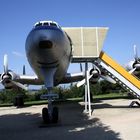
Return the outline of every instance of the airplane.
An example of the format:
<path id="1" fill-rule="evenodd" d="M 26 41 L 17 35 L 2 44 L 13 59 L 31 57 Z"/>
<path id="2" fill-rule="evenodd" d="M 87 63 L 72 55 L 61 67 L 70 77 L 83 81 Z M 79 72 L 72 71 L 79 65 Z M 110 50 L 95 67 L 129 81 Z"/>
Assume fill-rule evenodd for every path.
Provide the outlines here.
<path id="1" fill-rule="evenodd" d="M 53 21 L 40 21 L 34 24 L 33 29 L 29 32 L 29 33 L 27 37 L 25 45 L 26 55 L 29 63 L 32 68 L 36 74 L 35 76 L 29 76 L 25 74 L 25 66 L 23 71 L 23 75 L 19 75 L 8 69 L 8 56 L 4 54 L 4 71 L 0 76 L 0 81 L 6 89 L 10 89 L 16 86 L 25 90 L 29 89 L 28 88 L 27 85 L 45 85 L 46 89 L 48 90 L 48 94 L 45 94 L 40 97 L 42 99 L 47 99 L 48 101 L 48 107 L 44 107 L 42 110 L 42 117 L 44 122 L 47 123 L 57 123 L 59 118 L 59 112 L 57 107 L 53 107 L 52 103 L 54 99 L 58 97 L 57 94 L 53 94 L 53 87 L 63 83 L 67 83 L 78 82 L 77 85 L 78 87 L 86 83 L 87 85 L 87 92 L 89 88 L 89 82 L 93 82 L 93 83 L 97 82 L 100 78 L 102 78 L 112 83 L 116 82 L 112 79 L 101 70 L 95 65 L 93 64 L 91 68 L 88 68 L 88 63 L 85 64 L 85 71 L 81 71 L 80 73 L 76 73 L 72 74 L 71 73 L 67 73 L 68 68 L 73 58 L 73 44 L 72 40 L 68 34 L 59 26 L 57 22 Z M 90 103 L 90 98 L 89 101 Z"/>

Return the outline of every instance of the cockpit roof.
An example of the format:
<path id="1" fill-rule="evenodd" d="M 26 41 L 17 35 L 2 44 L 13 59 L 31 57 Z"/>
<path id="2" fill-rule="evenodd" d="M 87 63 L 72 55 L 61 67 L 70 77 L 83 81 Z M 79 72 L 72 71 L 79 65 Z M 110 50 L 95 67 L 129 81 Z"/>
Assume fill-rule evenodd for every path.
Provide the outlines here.
<path id="1" fill-rule="evenodd" d="M 60 27 L 57 22 L 53 21 L 39 21 L 40 22 L 36 22 L 34 25 L 34 27 L 43 26 L 51 26 L 55 27 L 60 28 Z"/>

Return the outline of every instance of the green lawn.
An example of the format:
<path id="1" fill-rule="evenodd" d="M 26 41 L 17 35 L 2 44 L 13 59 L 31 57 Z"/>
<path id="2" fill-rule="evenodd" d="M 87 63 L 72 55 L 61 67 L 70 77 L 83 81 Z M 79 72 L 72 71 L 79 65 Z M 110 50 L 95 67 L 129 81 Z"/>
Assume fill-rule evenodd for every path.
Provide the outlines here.
<path id="1" fill-rule="evenodd" d="M 95 100 L 102 100 L 113 99 L 128 98 L 130 97 L 126 94 L 124 93 L 110 93 L 108 94 L 98 95 L 94 95 L 93 98 Z M 26 105 L 24 106 L 37 105 L 45 104 L 48 102 L 45 100 L 40 100 L 38 101 L 30 101 L 23 103 Z M 59 100 L 55 102 L 66 102 L 71 101 L 69 102 L 74 101 L 83 101 L 83 98 L 69 98 L 71 99 L 63 100 Z M 14 104 L 10 103 L 3 103 L 5 104 L 0 104 L 0 107 L 12 106 Z"/>
<path id="2" fill-rule="evenodd" d="M 128 97 L 127 93 L 108 93 L 110 94 L 97 95 L 94 96 L 94 99 L 112 99 L 115 98 L 113 99 L 122 98 L 128 98 Z"/>

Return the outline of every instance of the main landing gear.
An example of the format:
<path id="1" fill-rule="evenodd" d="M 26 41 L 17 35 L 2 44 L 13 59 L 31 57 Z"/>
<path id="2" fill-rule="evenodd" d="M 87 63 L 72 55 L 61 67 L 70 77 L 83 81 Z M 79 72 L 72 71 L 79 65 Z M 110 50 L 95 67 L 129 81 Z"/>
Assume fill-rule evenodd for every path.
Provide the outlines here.
<path id="1" fill-rule="evenodd" d="M 24 105 L 24 99 L 23 95 L 19 95 L 15 97 L 13 103 L 13 105 L 17 107 L 18 108 L 25 106 Z"/>
<path id="2" fill-rule="evenodd" d="M 44 122 L 44 123 L 48 124 L 53 123 L 57 123 L 59 118 L 59 111 L 57 107 L 53 107 L 52 103 L 54 99 L 58 98 L 58 95 L 56 94 L 51 93 L 50 89 L 48 94 L 43 94 L 41 97 L 41 99 L 47 99 L 48 101 L 48 107 L 44 107 L 42 110 L 42 118 Z"/>

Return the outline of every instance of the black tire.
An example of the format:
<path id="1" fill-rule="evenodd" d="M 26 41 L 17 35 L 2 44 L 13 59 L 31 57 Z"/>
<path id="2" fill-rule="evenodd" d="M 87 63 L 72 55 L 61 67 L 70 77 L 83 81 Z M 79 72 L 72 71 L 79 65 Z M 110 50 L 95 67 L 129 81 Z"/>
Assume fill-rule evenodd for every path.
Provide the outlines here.
<path id="1" fill-rule="evenodd" d="M 55 107 L 53 108 L 52 117 L 52 121 L 53 123 L 57 123 L 58 122 L 59 114 L 58 116 L 59 112 L 57 107 Z"/>
<path id="2" fill-rule="evenodd" d="M 17 106 L 17 98 L 15 96 L 13 103 L 14 106 Z"/>
<path id="3" fill-rule="evenodd" d="M 42 118 L 45 124 L 46 123 L 50 123 L 50 119 L 49 115 L 48 110 L 47 108 L 43 108 L 42 111 Z"/>
<path id="4" fill-rule="evenodd" d="M 25 106 L 24 105 L 24 100 L 22 96 L 17 96 L 16 98 L 15 96 L 14 102 L 14 106 L 21 107 Z"/>

